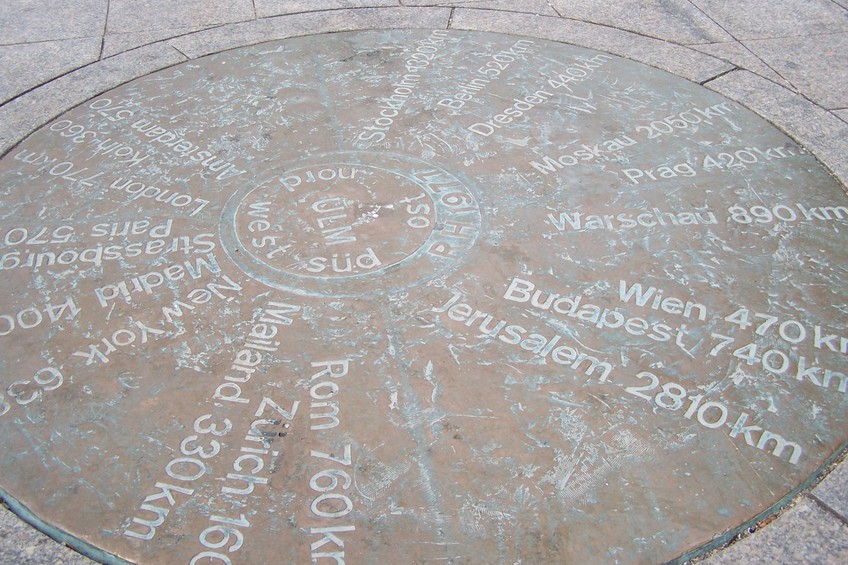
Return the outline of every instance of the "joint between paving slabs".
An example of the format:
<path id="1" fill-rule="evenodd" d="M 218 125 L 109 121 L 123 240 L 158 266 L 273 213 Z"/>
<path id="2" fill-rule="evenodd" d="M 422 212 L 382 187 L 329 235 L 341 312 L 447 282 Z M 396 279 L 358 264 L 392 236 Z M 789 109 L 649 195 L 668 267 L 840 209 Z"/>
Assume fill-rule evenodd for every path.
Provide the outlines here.
<path id="1" fill-rule="evenodd" d="M 107 32 L 111 0 L 107 0 L 106 6 L 106 10 L 104 20 L 103 30 L 101 35 L 100 50 L 98 56 L 98 60 L 102 60 L 105 47 L 105 40 Z"/>
<path id="2" fill-rule="evenodd" d="M 187 54 L 183 52 L 177 47 L 176 46 L 169 42 L 168 45 L 170 47 L 180 54 L 186 61 L 188 61 L 192 59 Z"/>
<path id="3" fill-rule="evenodd" d="M 818 506 L 828 514 L 837 519 L 842 526 L 848 527 L 848 518 L 842 515 L 836 510 L 813 493 L 808 493 L 807 496 L 812 502 Z"/>
<path id="4" fill-rule="evenodd" d="M 564 16 L 550 0 L 546 0 L 547 5 L 552 9 L 554 13 L 558 15 L 560 18 L 564 18 Z"/>
<path id="5" fill-rule="evenodd" d="M 700 82 L 699 81 L 699 85 L 704 86 L 708 83 L 712 81 L 722 77 L 736 71 L 741 70 L 740 67 L 734 65 L 731 69 L 721 72 L 711 77 Z"/>

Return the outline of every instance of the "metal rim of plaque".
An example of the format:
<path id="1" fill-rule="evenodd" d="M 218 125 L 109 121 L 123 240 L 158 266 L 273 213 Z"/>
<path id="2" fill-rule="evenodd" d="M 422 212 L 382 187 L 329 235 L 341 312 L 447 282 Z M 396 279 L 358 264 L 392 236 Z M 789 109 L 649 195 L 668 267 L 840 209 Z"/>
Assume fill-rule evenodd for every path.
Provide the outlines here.
<path id="1" fill-rule="evenodd" d="M 0 160 L 0 262 L 4 291 L 0 306 L 0 483 L 3 498 L 28 520 L 103 562 L 263 563 L 268 561 L 365 562 L 384 560 L 475 562 L 561 561 L 630 563 L 681 559 L 724 540 L 807 485 L 845 444 L 848 347 L 845 226 L 848 208 L 842 187 L 812 155 L 751 111 L 692 82 L 612 55 L 534 38 L 450 30 L 392 30 L 314 35 L 239 48 L 164 69 L 93 98 L 36 131 Z"/>

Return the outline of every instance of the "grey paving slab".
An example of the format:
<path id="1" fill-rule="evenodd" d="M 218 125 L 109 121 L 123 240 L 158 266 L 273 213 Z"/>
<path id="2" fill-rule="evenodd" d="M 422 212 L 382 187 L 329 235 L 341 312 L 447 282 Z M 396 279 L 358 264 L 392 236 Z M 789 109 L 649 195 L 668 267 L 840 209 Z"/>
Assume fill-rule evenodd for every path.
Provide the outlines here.
<path id="1" fill-rule="evenodd" d="M 848 109 L 841 109 L 839 110 L 834 110 L 833 113 L 840 118 L 845 121 L 848 122 Z"/>
<path id="2" fill-rule="evenodd" d="M 55 542 L 50 538 L 23 522 L 2 504 L 0 504 L 0 563 L 11 565 L 42 565 L 46 564 L 57 565 L 91 565 L 95 563 L 71 549 Z"/>
<path id="3" fill-rule="evenodd" d="M 57 76 L 89 63 L 98 59 L 102 40 L 96 37 L 34 43 L 0 46 L 0 66 L 3 70 L 4 79 L 0 84 L 0 104 Z"/>
<path id="4" fill-rule="evenodd" d="M 280 0 L 254 0 L 257 16 L 264 17 L 310 11 L 315 11 L 364 7 L 396 7 L 400 6 L 399 0 Z"/>
<path id="5" fill-rule="evenodd" d="M 687 0 L 624 0 L 614 3 L 587 2 L 580 0 L 551 0 L 553 4 L 562 16 L 611 26 L 670 41 L 686 44 L 725 41 L 732 39 L 724 30 Z"/>
<path id="6" fill-rule="evenodd" d="M 489 9 L 557 16 L 558 14 L 547 0 L 527 0 L 520 2 L 516 2 L 512 0 L 477 0 L 457 1 L 409 0 L 405 0 L 403 5 L 410 6 L 447 6 L 471 8 L 484 9 Z"/>
<path id="7" fill-rule="evenodd" d="M 737 66 L 774 81 L 783 86 L 794 90 L 793 86 L 764 62 L 753 52 L 740 42 L 736 41 L 694 45 L 690 47 L 699 51 L 719 58 Z"/>
<path id="8" fill-rule="evenodd" d="M 824 480 L 811 491 L 811 496 L 825 504 L 830 510 L 838 514 L 848 524 L 848 465 L 843 464 L 831 472 Z"/>
<path id="9" fill-rule="evenodd" d="M 812 100 L 829 109 L 848 107 L 848 31 L 843 33 L 765 40 L 747 40 L 746 45 L 771 67 L 793 84 L 798 90 Z"/>
<path id="10" fill-rule="evenodd" d="M 4 0 L 0 5 L 0 44 L 24 43 L 95 36 L 101 34 L 103 30 L 107 11 L 107 0 L 65 0 L 58 2 L 51 0 Z"/>
<path id="11" fill-rule="evenodd" d="M 802 497 L 795 506 L 778 519 L 750 536 L 737 542 L 721 552 L 703 561 L 701 565 L 730 565 L 749 564 L 793 564 L 797 563 L 827 565 L 841 565 L 848 562 L 848 527 L 836 518 L 828 513 L 812 501 Z"/>
<path id="12" fill-rule="evenodd" d="M 106 34 L 103 39 L 102 57 L 105 58 L 142 46 L 207 29 L 214 26 L 200 26 L 202 27 L 182 28 L 172 28 L 161 30 L 154 30 L 141 32 Z"/>
<path id="13" fill-rule="evenodd" d="M 814 104 L 799 94 L 790 91 L 749 71 L 739 70 L 724 75 L 706 83 L 705 85 L 747 106 L 785 131 L 822 160 L 841 181 L 845 186 L 848 182 L 848 128 L 843 120 Z"/>
<path id="14" fill-rule="evenodd" d="M 181 54 L 166 44 L 153 44 L 99 62 L 68 74 L 34 90 L 23 97 L 19 97 L 0 107 L 0 154 L 4 153 L 32 131 L 56 116 L 95 95 L 137 77 L 176 63 L 185 60 Z"/>
<path id="15" fill-rule="evenodd" d="M 362 8 L 355 9 L 296 14 L 269 18 L 212 29 L 173 39 L 168 43 L 189 57 L 193 58 L 243 45 L 247 45 L 271 40 L 323 32 L 362 29 L 415 28 L 446 28 L 450 17 L 450 8 Z"/>
<path id="16" fill-rule="evenodd" d="M 723 0 L 693 0 L 691 1 L 738 40 L 812 35 L 816 34 L 840 32 L 848 30 L 848 16 L 843 8 L 829 0 L 749 0 L 745 2 L 727 2 Z"/>
<path id="17" fill-rule="evenodd" d="M 608 52 L 642 62 L 684 77 L 696 82 L 702 82 L 734 68 L 731 64 L 701 53 L 663 41 L 608 27 L 584 22 L 532 15 L 482 10 L 456 8 L 451 21 L 451 28 L 523 34 L 576 44 Z"/>
<path id="18" fill-rule="evenodd" d="M 253 19 L 255 15 L 252 0 L 183 0 L 176 2 L 169 0 L 110 0 L 109 7 L 107 29 L 107 33 L 131 32 L 205 26 Z"/>

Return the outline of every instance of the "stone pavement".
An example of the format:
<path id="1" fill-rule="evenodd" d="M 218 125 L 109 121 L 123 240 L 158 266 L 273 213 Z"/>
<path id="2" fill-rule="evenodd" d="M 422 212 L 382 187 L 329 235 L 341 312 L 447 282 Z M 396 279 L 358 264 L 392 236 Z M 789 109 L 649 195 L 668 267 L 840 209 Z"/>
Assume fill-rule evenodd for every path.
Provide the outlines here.
<path id="1" fill-rule="evenodd" d="M 99 93 L 156 70 L 219 51 L 275 39 L 335 31 L 401 28 L 443 28 L 499 32 L 548 39 L 601 50 L 654 66 L 700 84 L 741 103 L 773 123 L 817 156 L 844 185 L 848 184 L 848 0 L 751 0 L 737 3 L 712 0 L 625 0 L 587 3 L 574 0 L 475 1 L 379 0 L 357 2 L 352 0 L 64 0 L 5 0 L 0 7 L 0 153 L 5 153 L 37 127 Z M 848 465 L 843 463 L 817 484 L 812 481 L 777 518 L 763 517 L 751 534 L 706 558 L 709 563 L 848 563 Z M 0 513 L 0 563 L 88 563 L 87 559 L 47 539 L 4 509 Z"/>

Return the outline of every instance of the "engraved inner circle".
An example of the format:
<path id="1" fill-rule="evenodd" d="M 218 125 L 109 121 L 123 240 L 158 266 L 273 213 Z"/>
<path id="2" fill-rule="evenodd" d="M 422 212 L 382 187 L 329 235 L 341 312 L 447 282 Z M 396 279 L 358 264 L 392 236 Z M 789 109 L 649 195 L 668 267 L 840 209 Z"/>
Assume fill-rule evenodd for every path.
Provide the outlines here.
<path id="1" fill-rule="evenodd" d="M 251 191 L 239 204 L 235 218 L 236 235 L 242 248 L 260 262 L 276 270 L 303 276 L 338 277 L 375 274 L 405 259 L 421 247 L 430 235 L 435 221 L 435 207 L 429 194 L 418 184 L 395 172 L 369 165 L 327 164 L 290 169 L 278 178 Z"/>

